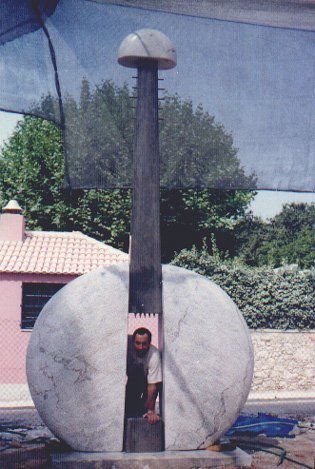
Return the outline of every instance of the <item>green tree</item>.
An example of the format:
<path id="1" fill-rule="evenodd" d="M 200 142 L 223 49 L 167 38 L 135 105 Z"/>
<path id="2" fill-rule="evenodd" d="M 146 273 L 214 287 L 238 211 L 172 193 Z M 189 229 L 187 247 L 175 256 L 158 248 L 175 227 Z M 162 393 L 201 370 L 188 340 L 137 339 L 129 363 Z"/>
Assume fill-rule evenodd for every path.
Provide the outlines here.
<path id="1" fill-rule="evenodd" d="M 212 240 L 215 239 L 216 245 L 220 251 L 231 256 L 235 255 L 236 241 L 235 236 L 236 228 L 241 221 L 248 205 L 254 196 L 252 192 L 232 190 L 228 191 L 216 190 L 197 190 L 193 189 L 177 190 L 169 190 L 163 189 L 161 193 L 161 240 L 163 248 L 163 259 L 167 261 L 174 257 L 174 253 L 186 248 L 190 248 L 194 245 L 200 248 L 205 243 L 210 253 L 213 247 Z"/>
<path id="2" fill-rule="evenodd" d="M 315 235 L 314 231 L 315 223 L 315 205 L 303 203 L 292 203 L 285 205 L 280 213 L 267 222 L 261 220 L 250 215 L 239 224 L 236 236 L 238 244 L 238 253 L 243 262 L 252 266 L 259 266 L 268 265 L 272 267 L 278 267 L 284 264 L 291 264 L 296 263 L 302 268 L 309 268 L 314 267 L 315 259 Z"/>
<path id="3" fill-rule="evenodd" d="M 193 188 L 214 187 L 226 190 L 235 188 L 252 189 L 256 182 L 254 175 L 246 176 L 237 156 L 237 150 L 233 145 L 233 137 L 225 130 L 223 125 L 215 122 L 215 118 L 203 109 L 201 104 L 194 110 L 191 100 L 183 100 L 176 96 L 165 97 L 161 115 L 162 119 L 160 127 L 161 179 L 162 186 L 170 188 L 178 188 L 189 187 Z"/>
<path id="4" fill-rule="evenodd" d="M 283 210 L 270 221 L 276 230 L 282 230 L 284 236 L 287 240 L 291 240 L 296 238 L 304 229 L 309 230 L 314 230 L 315 220 L 315 204 L 297 203 L 293 203 L 289 204 L 285 204 L 282 209 Z"/>
<path id="5" fill-rule="evenodd" d="M 234 252 L 234 230 L 255 193 L 232 189 L 227 191 L 187 189 L 174 189 L 173 186 L 187 185 L 191 170 L 205 171 L 205 164 L 209 165 L 207 172 L 209 178 L 212 166 L 207 160 L 217 161 L 226 160 L 220 171 L 222 184 L 237 178 L 243 181 L 243 185 L 253 186 L 254 176 L 246 176 L 240 166 L 231 136 L 225 132 L 223 126 L 216 124 L 214 119 L 199 106 L 195 112 L 189 101 L 182 101 L 176 96 L 165 99 L 161 129 L 162 182 L 169 188 L 161 190 L 161 228 L 163 260 L 168 261 L 173 257 L 174 252 L 193 245 L 201 246 L 205 238 L 211 248 L 210 237 L 215 236 L 220 250 Z M 24 208 L 29 228 L 49 230 L 78 230 L 119 248 L 128 250 L 129 225 L 131 206 L 131 191 L 126 189 L 105 190 L 85 189 L 70 192 L 61 189 L 64 175 L 62 141 L 59 129 L 51 122 L 25 116 L 19 123 L 9 142 L 4 147 L 0 161 L 0 194 L 4 204 L 14 196 Z M 70 154 L 77 158 L 75 165 L 69 165 L 79 169 L 82 157 L 90 161 L 90 166 L 97 169 L 101 182 L 104 177 L 107 183 L 117 184 L 130 178 L 134 128 L 128 86 L 116 87 L 110 82 L 104 82 L 91 91 L 88 81 L 83 80 L 80 98 L 77 103 L 71 96 L 66 97 L 64 105 L 70 140 Z M 49 95 L 41 103 L 36 112 L 53 116 L 56 103 Z M 177 167 L 182 166 L 179 180 L 170 166 L 175 162 Z M 201 161 L 199 170 L 195 161 Z M 213 173 L 218 174 L 218 164 Z"/>
<path id="6" fill-rule="evenodd" d="M 275 251 L 278 257 L 288 263 L 296 263 L 303 268 L 315 267 L 315 204 L 298 203 L 284 204 L 284 206 L 280 214 L 276 215 L 271 221 L 272 228 L 277 242 Z"/>
<path id="7" fill-rule="evenodd" d="M 16 198 L 23 207 L 29 229 L 50 230 L 78 230 L 105 242 L 123 249 L 128 247 L 130 208 L 130 191 L 124 190 L 79 190 L 71 192 L 62 189 L 64 176 L 63 162 L 64 158 L 61 135 L 58 127 L 50 122 L 42 119 L 27 116 L 18 122 L 16 130 L 4 148 L 0 160 L 0 192 L 3 205 L 12 198 Z"/>

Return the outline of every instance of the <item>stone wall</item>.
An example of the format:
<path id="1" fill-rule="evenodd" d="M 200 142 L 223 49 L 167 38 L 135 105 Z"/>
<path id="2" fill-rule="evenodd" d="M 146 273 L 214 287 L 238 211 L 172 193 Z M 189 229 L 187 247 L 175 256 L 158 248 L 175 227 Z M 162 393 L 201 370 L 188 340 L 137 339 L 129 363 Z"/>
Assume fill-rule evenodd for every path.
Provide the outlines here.
<path id="1" fill-rule="evenodd" d="M 251 398 L 276 397 L 315 397 L 315 331 L 302 332 L 294 331 L 261 330 L 251 332 L 255 353 L 255 365 L 254 378 L 250 395 Z"/>

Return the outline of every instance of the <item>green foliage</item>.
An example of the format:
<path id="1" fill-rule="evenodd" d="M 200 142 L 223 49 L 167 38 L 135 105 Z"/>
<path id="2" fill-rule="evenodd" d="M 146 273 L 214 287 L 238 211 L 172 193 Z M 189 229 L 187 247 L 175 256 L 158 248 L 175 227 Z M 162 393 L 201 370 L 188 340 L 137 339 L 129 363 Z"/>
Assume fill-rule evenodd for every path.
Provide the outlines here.
<path id="1" fill-rule="evenodd" d="M 246 176 L 237 156 L 237 150 L 233 145 L 233 137 L 227 133 L 222 124 L 216 123 L 214 118 L 199 105 L 195 111 L 190 100 L 182 100 L 177 95 L 170 97 L 165 96 L 161 117 L 160 131 L 161 175 L 161 185 L 169 188 L 178 187 L 214 187 L 227 190 L 237 187 L 248 189 L 255 187 L 256 181 L 254 175 Z"/>
<path id="2" fill-rule="evenodd" d="M 97 86 L 91 92 L 89 82 L 85 78 L 82 82 L 80 98 L 78 102 L 69 96 L 64 99 L 64 111 L 67 124 L 66 131 L 67 150 L 70 174 L 75 177 L 76 182 L 86 187 L 98 187 L 106 185 L 108 187 L 124 187 L 132 185 L 132 160 L 134 127 L 133 112 L 130 102 L 130 92 L 127 86 L 117 87 L 110 81 L 106 81 Z"/>
<path id="3" fill-rule="evenodd" d="M 61 189 L 64 177 L 62 140 L 59 129 L 53 124 L 47 121 L 31 117 L 24 117 L 18 124 L 16 129 L 8 144 L 5 145 L 0 160 L 0 192 L 3 205 L 12 198 L 16 198 L 24 210 L 27 222 L 28 229 L 51 230 L 76 230 L 123 249 L 128 247 L 129 220 L 131 208 L 130 191 L 126 190 L 99 191 L 93 190 L 81 190 L 70 193 Z"/>
<path id="4" fill-rule="evenodd" d="M 2 157 L 0 161 L 1 187 L 1 195 L 4 203 L 15 197 L 22 205 L 27 199 L 32 203 L 25 203 L 30 228 L 41 228 L 54 223 L 54 219 L 58 216 L 58 212 L 63 210 L 60 199 L 60 187 L 63 181 L 62 157 L 62 148 L 59 130 L 53 125 L 47 121 L 27 117 L 18 123 L 17 128 L 9 144 L 5 144 Z M 55 202 L 59 202 L 58 206 L 54 208 Z"/>
<path id="5" fill-rule="evenodd" d="M 92 92 L 88 81 L 83 78 L 80 97 L 77 101 L 70 96 L 66 96 L 63 101 L 66 124 L 66 132 L 67 152 L 71 177 L 81 187 L 124 187 L 132 185 L 132 160 L 134 133 L 134 113 L 130 101 L 130 91 L 127 86 L 117 87 L 110 81 L 101 82 Z M 226 132 L 222 124 L 216 123 L 214 118 L 199 105 L 195 110 L 190 100 L 184 100 L 176 96 L 164 96 L 160 113 L 161 119 L 160 126 L 161 186 L 169 189 L 214 187 L 226 190 L 235 188 L 252 189 L 256 183 L 255 175 L 246 176 L 237 156 L 237 150 L 233 145 L 232 136 Z M 52 116 L 55 111 L 57 103 L 50 97 L 46 97 L 34 110 L 35 114 Z"/>
<path id="6" fill-rule="evenodd" d="M 294 238 L 304 229 L 314 228 L 315 218 L 315 205 L 313 204 L 309 205 L 305 203 L 293 203 L 289 204 L 285 204 L 281 212 L 277 215 L 271 220 L 273 226 L 284 231 L 284 236 L 288 239 Z"/>
<path id="7" fill-rule="evenodd" d="M 209 249 L 212 249 L 211 239 L 213 235 L 217 241 L 219 249 L 223 252 L 227 251 L 232 255 L 234 254 L 235 244 L 235 227 L 245 212 L 247 206 L 253 197 L 253 192 L 229 190 L 231 191 L 209 190 L 196 190 L 192 189 L 180 190 L 169 190 L 165 189 L 161 191 L 161 236 L 163 259 L 164 262 L 168 262 L 174 257 L 174 253 L 179 251 L 184 248 L 190 248 L 194 245 L 201 247 L 205 241 Z"/>
<path id="8" fill-rule="evenodd" d="M 104 190 L 76 190 L 71 193 L 61 190 L 64 175 L 62 142 L 60 131 L 53 123 L 31 117 L 25 117 L 19 123 L 12 137 L 4 147 L 0 161 L 0 196 L 3 204 L 15 197 L 24 209 L 29 229 L 58 230 L 78 230 L 123 250 L 128 250 L 130 213 L 131 209 L 131 191 L 126 189 Z M 71 152 L 76 155 L 78 161 L 76 167 L 80 168 L 80 158 L 87 158 L 91 166 L 100 165 L 97 170 L 101 178 L 116 177 L 116 182 L 125 178 L 130 169 L 134 133 L 128 86 L 116 87 L 110 82 L 104 82 L 91 91 L 87 81 L 83 80 L 80 98 L 77 102 L 69 96 L 65 98 L 65 113 L 69 125 Z M 254 196 L 254 192 L 234 190 L 227 191 L 184 189 L 161 189 L 161 229 L 163 262 L 169 261 L 174 256 L 174 252 L 194 244 L 201 246 L 205 237 L 210 247 L 211 236 L 215 234 L 220 250 L 234 252 L 234 228 L 244 214 L 247 207 Z M 231 136 L 225 133 L 223 126 L 215 124 L 214 119 L 199 108 L 194 112 L 190 102 L 182 101 L 177 97 L 170 97 L 165 100 L 163 111 L 164 119 L 161 129 L 161 150 L 163 162 L 170 157 L 166 153 L 175 150 L 177 161 L 194 161 L 196 155 L 204 156 L 209 150 L 215 159 L 225 158 L 231 165 L 229 175 L 236 174 L 247 184 L 253 183 L 251 177 L 246 178 L 240 168 Z M 52 117 L 56 104 L 51 96 L 46 96 L 36 111 Z M 188 121 L 192 124 L 193 131 L 187 132 Z M 164 176 L 169 178 L 171 173 L 166 171 Z M 187 135 L 183 138 L 183 128 Z M 107 159 L 108 153 L 114 157 Z"/>
<path id="9" fill-rule="evenodd" d="M 291 203 L 284 206 L 280 214 L 277 215 L 267 223 L 259 219 L 249 216 L 239 223 L 237 229 L 236 237 L 238 245 L 237 253 L 244 263 L 253 266 L 269 265 L 271 267 L 278 267 L 285 263 L 290 264 L 296 263 L 302 268 L 311 268 L 315 266 L 315 205 L 303 203 Z"/>
<path id="10" fill-rule="evenodd" d="M 250 268 L 232 261 L 222 260 L 218 254 L 210 256 L 205 247 L 200 250 L 194 247 L 190 250 L 183 250 L 173 260 L 172 264 L 187 268 L 207 277 L 223 288 L 231 297 L 241 311 L 249 327 L 254 329 L 259 328 L 286 329 L 315 329 L 315 316 L 314 271 L 305 271 L 289 272 L 284 269 L 282 273 L 269 268 Z"/>

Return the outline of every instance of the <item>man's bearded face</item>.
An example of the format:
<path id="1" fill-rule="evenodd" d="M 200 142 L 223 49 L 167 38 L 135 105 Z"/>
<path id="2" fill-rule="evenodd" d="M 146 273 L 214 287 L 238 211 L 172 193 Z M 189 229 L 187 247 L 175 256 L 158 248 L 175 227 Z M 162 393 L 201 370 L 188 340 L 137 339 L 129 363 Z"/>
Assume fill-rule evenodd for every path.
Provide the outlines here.
<path id="1" fill-rule="evenodd" d="M 147 334 L 143 334 L 143 335 L 136 334 L 134 341 L 134 351 L 135 349 L 137 355 L 141 357 L 145 356 L 149 349 L 150 345 L 150 343 L 149 338 Z"/>

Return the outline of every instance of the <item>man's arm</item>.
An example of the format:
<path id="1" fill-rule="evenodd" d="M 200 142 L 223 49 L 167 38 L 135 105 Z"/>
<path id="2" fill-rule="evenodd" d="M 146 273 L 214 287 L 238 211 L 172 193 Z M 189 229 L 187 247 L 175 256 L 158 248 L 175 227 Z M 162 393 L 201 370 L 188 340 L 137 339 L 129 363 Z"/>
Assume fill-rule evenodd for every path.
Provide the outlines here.
<path id="1" fill-rule="evenodd" d="M 145 407 L 148 411 L 143 415 L 149 420 L 147 421 L 151 424 L 155 424 L 160 420 L 160 416 L 159 415 L 155 413 L 155 406 L 156 400 L 160 386 L 160 383 L 149 383 L 147 387 L 147 399 L 145 403 Z"/>

